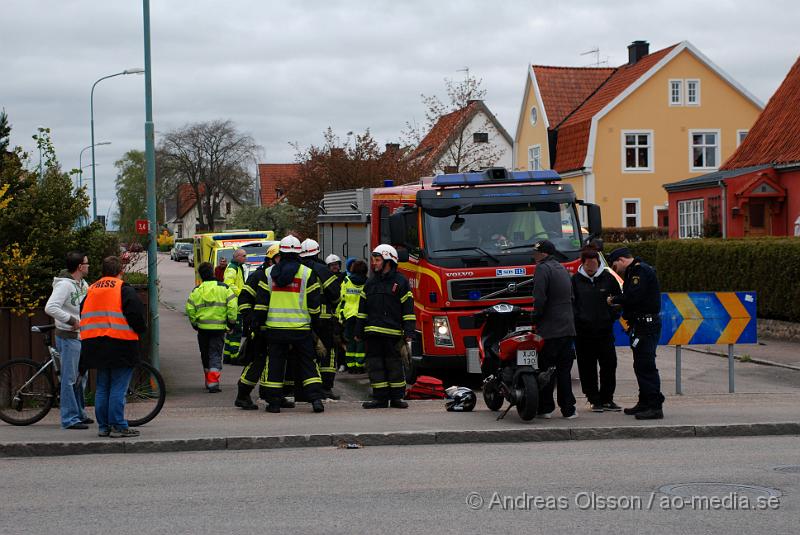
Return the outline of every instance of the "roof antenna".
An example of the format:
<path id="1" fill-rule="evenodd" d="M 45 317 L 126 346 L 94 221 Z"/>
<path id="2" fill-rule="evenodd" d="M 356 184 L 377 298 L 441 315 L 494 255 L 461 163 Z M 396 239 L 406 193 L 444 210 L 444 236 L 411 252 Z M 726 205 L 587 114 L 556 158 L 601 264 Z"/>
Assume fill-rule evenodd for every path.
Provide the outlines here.
<path id="1" fill-rule="evenodd" d="M 598 46 L 595 46 L 594 48 L 579 54 L 582 56 L 593 54 L 595 55 L 595 62 L 585 66 L 588 67 L 599 67 L 602 65 L 608 65 L 608 58 L 602 61 L 600 59 L 600 50 Z"/>

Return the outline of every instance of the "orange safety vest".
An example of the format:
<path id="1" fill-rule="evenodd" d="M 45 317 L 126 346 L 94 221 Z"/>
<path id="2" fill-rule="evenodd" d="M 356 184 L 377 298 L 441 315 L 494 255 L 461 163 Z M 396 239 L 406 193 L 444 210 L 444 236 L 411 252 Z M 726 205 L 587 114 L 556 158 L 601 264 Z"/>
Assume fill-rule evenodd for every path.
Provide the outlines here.
<path id="1" fill-rule="evenodd" d="M 80 333 L 83 340 L 102 336 L 123 340 L 139 340 L 139 336 L 129 325 L 123 314 L 122 305 L 122 291 L 123 281 L 116 277 L 104 277 L 88 287 L 88 292 L 83 305 L 80 324 Z"/>

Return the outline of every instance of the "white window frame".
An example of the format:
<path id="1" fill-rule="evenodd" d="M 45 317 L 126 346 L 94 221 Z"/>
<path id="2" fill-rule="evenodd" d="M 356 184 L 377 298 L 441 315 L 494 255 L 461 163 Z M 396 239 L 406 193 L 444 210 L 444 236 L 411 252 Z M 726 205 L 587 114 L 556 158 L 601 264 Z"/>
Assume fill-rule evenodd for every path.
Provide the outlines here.
<path id="1" fill-rule="evenodd" d="M 699 172 L 718 169 L 721 162 L 721 129 L 689 129 L 688 146 L 689 166 L 690 172 Z M 697 134 L 715 134 L 717 139 L 715 154 L 715 166 L 708 166 L 696 167 L 694 164 L 693 151 L 694 147 L 693 142 L 693 135 Z M 704 144 L 701 146 L 708 146 Z"/>
<path id="2" fill-rule="evenodd" d="M 737 142 L 737 148 L 743 141 L 742 134 L 746 135 L 745 136 L 745 137 L 749 134 L 749 130 L 747 129 L 737 129 L 737 138 L 736 136 Z"/>
<path id="3" fill-rule="evenodd" d="M 677 206 L 679 238 L 684 239 L 689 238 L 702 237 L 703 233 L 704 217 L 704 198 L 696 198 L 694 199 L 688 199 L 677 201 Z"/>
<path id="4" fill-rule="evenodd" d="M 630 129 L 628 130 L 621 130 L 620 145 L 621 143 L 621 171 L 624 173 L 653 173 L 655 170 L 655 149 L 654 151 L 655 140 L 654 130 L 650 129 Z M 626 135 L 649 135 L 648 154 L 648 168 L 626 168 Z"/>
<path id="5" fill-rule="evenodd" d="M 685 82 L 686 86 L 685 97 L 685 106 L 701 106 L 701 83 L 700 79 L 686 79 Z M 696 98 L 694 102 L 690 100 L 690 84 L 696 84 L 696 89 L 695 94 Z"/>
<path id="6" fill-rule="evenodd" d="M 683 106 L 684 82 L 682 79 L 670 79 L 668 82 L 668 103 L 670 107 Z M 673 84 L 678 83 L 678 91 L 677 100 L 673 100 Z"/>
<path id="7" fill-rule="evenodd" d="M 637 228 L 641 227 L 641 198 L 622 198 L 622 228 Z M 636 203 L 636 223 L 635 227 L 627 227 L 627 218 L 631 216 L 626 212 L 626 203 Z"/>
<path id="8" fill-rule="evenodd" d="M 528 147 L 528 170 L 542 170 L 541 155 L 541 144 L 537 144 Z M 538 148 L 538 159 L 531 159 L 531 151 Z M 531 165 L 535 163 L 538 165 Z"/>

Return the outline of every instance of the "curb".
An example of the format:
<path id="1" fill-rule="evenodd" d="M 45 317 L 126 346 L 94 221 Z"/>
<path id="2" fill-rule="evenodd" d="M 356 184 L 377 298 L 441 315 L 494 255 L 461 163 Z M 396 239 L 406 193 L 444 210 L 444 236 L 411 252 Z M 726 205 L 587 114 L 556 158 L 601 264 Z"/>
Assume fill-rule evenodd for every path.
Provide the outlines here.
<path id="1" fill-rule="evenodd" d="M 791 435 L 800 435 L 800 422 L 777 423 L 678 425 L 620 427 L 553 428 L 493 430 L 433 431 L 370 433 L 295 435 L 154 440 L 113 440 L 79 442 L 0 443 L 0 457 L 28 457 L 97 454 L 123 454 L 232 450 L 259 450 L 313 447 L 344 447 L 349 444 L 368 446 L 432 445 L 441 444 L 544 442 L 578 440 L 645 439 Z"/>
<path id="2" fill-rule="evenodd" d="M 734 355 L 734 359 L 739 362 L 746 362 L 769 366 L 782 368 L 800 371 L 800 367 L 789 364 L 785 364 L 760 358 L 749 357 L 747 360 L 742 360 L 742 356 L 738 355 Z M 688 346 L 683 346 L 682 349 L 698 353 L 717 356 L 726 359 L 728 358 L 728 354 L 715 351 L 705 350 L 696 348 L 692 348 Z"/>

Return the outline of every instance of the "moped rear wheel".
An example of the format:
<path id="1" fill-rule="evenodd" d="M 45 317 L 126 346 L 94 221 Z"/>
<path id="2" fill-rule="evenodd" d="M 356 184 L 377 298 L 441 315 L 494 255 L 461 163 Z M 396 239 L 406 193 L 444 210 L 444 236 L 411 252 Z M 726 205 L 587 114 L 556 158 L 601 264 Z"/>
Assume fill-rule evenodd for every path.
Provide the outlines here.
<path id="1" fill-rule="evenodd" d="M 497 383 L 495 381 L 491 381 L 484 384 L 482 390 L 484 402 L 491 411 L 499 411 L 504 402 L 504 398 L 497 387 Z"/>
<path id="2" fill-rule="evenodd" d="M 538 408 L 538 402 L 539 390 L 536 378 L 533 374 L 527 373 L 521 375 L 518 380 L 517 391 L 517 397 L 516 406 L 519 417 L 524 421 L 528 421 L 532 419 L 536 416 Z"/>

